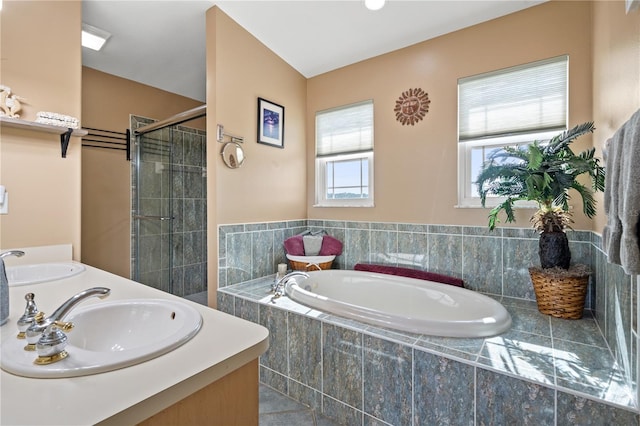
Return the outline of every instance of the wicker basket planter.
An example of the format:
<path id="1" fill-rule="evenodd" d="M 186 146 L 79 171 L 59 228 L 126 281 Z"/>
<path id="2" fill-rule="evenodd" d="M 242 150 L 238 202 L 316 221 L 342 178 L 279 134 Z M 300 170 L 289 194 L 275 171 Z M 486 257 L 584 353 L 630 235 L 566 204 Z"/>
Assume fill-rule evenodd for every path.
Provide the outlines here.
<path id="1" fill-rule="evenodd" d="M 292 270 L 303 271 L 326 270 L 331 269 L 334 258 L 335 260 L 335 255 L 327 256 L 295 256 L 287 254 L 286 256 L 289 261 Z"/>
<path id="2" fill-rule="evenodd" d="M 590 272 L 589 268 L 584 265 L 573 265 L 567 270 L 556 268 L 544 269 L 537 267 L 529 268 L 529 272 L 533 285 L 536 296 L 538 308 L 541 313 L 564 319 L 582 319 Z"/>

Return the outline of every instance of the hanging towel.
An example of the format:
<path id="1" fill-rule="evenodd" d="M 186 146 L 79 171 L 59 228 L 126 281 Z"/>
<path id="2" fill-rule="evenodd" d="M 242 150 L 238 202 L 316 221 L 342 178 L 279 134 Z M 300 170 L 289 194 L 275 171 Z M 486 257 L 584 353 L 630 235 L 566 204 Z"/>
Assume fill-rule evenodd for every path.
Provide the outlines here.
<path id="1" fill-rule="evenodd" d="M 603 231 L 603 247 L 608 257 L 609 262 L 621 265 L 626 273 L 630 275 L 640 274 L 640 242 L 639 238 L 640 200 L 640 109 L 613 135 L 606 158 L 607 178 L 605 183 L 604 206 L 607 217 L 607 223 Z"/>

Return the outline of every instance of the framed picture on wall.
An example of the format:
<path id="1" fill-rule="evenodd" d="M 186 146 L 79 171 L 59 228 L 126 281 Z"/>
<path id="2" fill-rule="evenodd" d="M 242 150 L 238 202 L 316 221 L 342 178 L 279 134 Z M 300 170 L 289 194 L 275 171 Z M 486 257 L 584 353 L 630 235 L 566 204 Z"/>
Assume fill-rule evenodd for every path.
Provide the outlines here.
<path id="1" fill-rule="evenodd" d="M 262 98 L 258 98 L 258 133 L 257 142 L 280 148 L 284 148 L 284 107 L 269 101 Z"/>

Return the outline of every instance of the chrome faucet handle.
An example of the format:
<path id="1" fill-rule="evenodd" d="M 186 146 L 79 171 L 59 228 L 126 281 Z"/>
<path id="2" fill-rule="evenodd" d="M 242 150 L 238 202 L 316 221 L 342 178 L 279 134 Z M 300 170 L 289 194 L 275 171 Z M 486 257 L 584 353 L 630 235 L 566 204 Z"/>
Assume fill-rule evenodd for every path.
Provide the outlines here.
<path id="1" fill-rule="evenodd" d="M 36 344 L 40 338 L 40 337 L 47 326 L 47 320 L 43 311 L 39 311 L 34 317 L 32 321 L 31 325 L 29 325 L 25 331 L 25 337 L 27 341 L 27 345 L 23 348 L 28 351 L 36 351 Z"/>
<path id="2" fill-rule="evenodd" d="M 65 349 L 69 339 L 63 331 L 70 331 L 73 327 L 73 323 L 69 322 L 55 321 L 48 325 L 36 344 L 36 349 L 38 356 L 34 362 L 36 365 L 47 365 L 65 358 L 69 355 L 68 354 Z"/>
<path id="3" fill-rule="evenodd" d="M 32 293 L 28 293 L 25 295 L 26 305 L 25 310 L 23 315 L 17 321 L 18 332 L 17 338 L 22 339 L 26 339 L 26 331 L 33 323 L 37 314 L 39 313 L 37 306 L 34 300 L 36 296 Z"/>
<path id="4" fill-rule="evenodd" d="M 41 336 L 48 330 L 49 326 L 57 322 L 60 323 L 71 310 L 80 303 L 85 300 L 92 297 L 98 297 L 102 299 L 106 297 L 110 294 L 110 289 L 103 287 L 94 287 L 80 292 L 70 298 L 54 311 L 50 316 L 45 318 L 44 312 L 40 312 L 34 317 L 34 321 L 27 329 L 25 333 L 27 342 L 27 345 L 24 349 L 28 351 L 36 350 Z"/>

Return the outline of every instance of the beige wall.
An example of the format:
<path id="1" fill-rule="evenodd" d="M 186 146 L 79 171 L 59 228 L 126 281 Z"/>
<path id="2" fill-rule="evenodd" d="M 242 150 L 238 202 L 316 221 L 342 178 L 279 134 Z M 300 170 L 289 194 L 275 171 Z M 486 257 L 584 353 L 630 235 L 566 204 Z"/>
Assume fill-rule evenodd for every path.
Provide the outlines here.
<path id="1" fill-rule="evenodd" d="M 551 2 L 459 31 L 312 78 L 308 82 L 307 136 L 307 198 L 309 218 L 444 224 L 486 225 L 488 209 L 456 209 L 457 200 L 457 79 L 463 77 L 550 57 L 566 54 L 570 55 L 570 126 L 591 120 L 591 8 L 588 2 Z M 314 208 L 314 116 L 316 111 L 365 99 L 373 99 L 375 119 L 375 208 Z M 404 126 L 395 120 L 393 108 L 400 94 L 410 88 L 421 88 L 430 95 L 430 110 L 425 119 L 414 126 Z M 527 226 L 532 210 L 518 211 L 517 226 Z M 576 229 L 590 229 L 591 225 L 578 214 L 576 218 Z M 590 137 L 584 137 L 575 145 L 580 149 L 591 145 Z"/>
<path id="2" fill-rule="evenodd" d="M 594 136 L 594 145 L 600 153 L 605 141 L 640 108 L 640 9 L 626 15 L 624 1 L 599 1 L 593 3 L 593 32 L 592 36 L 593 54 L 593 97 L 594 101 L 593 116 L 597 126 Z M 606 217 L 602 208 L 602 195 L 599 193 L 600 213 L 594 222 L 594 231 L 601 233 L 606 222 Z"/>
<path id="3" fill-rule="evenodd" d="M 306 164 L 305 123 L 306 79 L 216 7 L 207 11 L 207 124 L 208 140 L 207 161 L 208 165 L 207 186 L 209 200 L 215 200 L 215 210 L 209 201 L 208 218 L 208 281 L 210 289 L 217 288 L 218 276 L 217 224 L 289 220 L 305 218 Z M 257 143 L 257 97 L 262 97 L 285 107 L 284 150 Z M 219 152 L 223 145 L 215 141 L 216 124 L 222 124 L 229 133 L 244 137 L 243 148 L 247 159 L 240 169 L 230 169 L 223 165 Z M 215 307 L 215 292 L 209 291 L 209 304 Z"/>
<path id="4" fill-rule="evenodd" d="M 126 161 L 125 152 L 106 149 L 82 148 L 82 262 L 128 278 L 130 274 L 131 163 Z M 161 120 L 176 114 L 201 105 L 201 102 L 86 67 L 82 67 L 82 106 L 83 126 L 111 131 L 124 132 L 129 126 L 130 114 Z M 205 128 L 205 123 L 203 119 L 188 123 L 190 127 Z"/>
<path id="5" fill-rule="evenodd" d="M 230 169 L 224 166 L 218 154 L 215 159 L 217 182 L 217 197 L 218 223 L 270 221 L 306 218 L 305 193 L 306 189 L 305 130 L 306 79 L 216 7 L 215 13 L 215 54 L 216 58 L 215 77 L 215 93 L 216 115 L 207 117 L 224 126 L 226 131 L 245 138 L 243 146 L 246 156 L 245 164 L 239 169 Z M 257 97 L 262 97 L 285 107 L 284 150 L 257 143 Z M 209 133 L 209 140 L 212 144 L 214 133 Z M 221 145 L 215 147 L 219 153 Z"/>
<path id="6" fill-rule="evenodd" d="M 52 134 L 2 127 L 0 146 L 0 183 L 5 185 L 10 196 L 9 214 L 0 216 L 0 248 L 72 243 L 74 259 L 80 260 L 80 177 L 81 159 L 80 138 L 72 138 L 66 159 L 61 158 L 60 138 Z M 11 88 L 14 93 L 27 99 L 20 118 L 35 121 L 37 111 L 52 111 L 81 118 L 81 46 L 80 42 L 81 12 L 81 1 L 52 2 L 46 1 L 21 2 L 5 0 L 0 17 L 1 59 L 0 82 Z"/>

